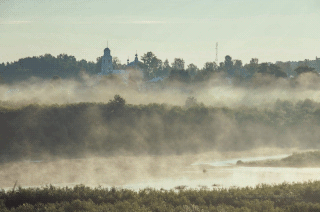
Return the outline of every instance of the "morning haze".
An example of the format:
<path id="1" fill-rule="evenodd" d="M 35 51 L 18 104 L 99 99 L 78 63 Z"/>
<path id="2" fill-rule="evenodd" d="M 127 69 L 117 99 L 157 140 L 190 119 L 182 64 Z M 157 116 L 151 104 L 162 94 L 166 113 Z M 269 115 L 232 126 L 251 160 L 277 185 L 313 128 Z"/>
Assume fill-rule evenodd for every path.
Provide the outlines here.
<path id="1" fill-rule="evenodd" d="M 248 0 L 201 1 L 70 1 L 0 1 L 0 187 L 7 191 L 0 191 L 0 209 L 5 211 L 26 210 L 33 211 L 53 207 L 61 211 L 74 209 L 110 211 L 183 211 L 228 211 L 265 209 L 283 211 L 289 208 L 318 208 L 317 187 L 311 189 L 308 183 L 276 186 L 262 185 L 254 189 L 245 186 L 314 180 L 319 180 L 320 153 L 316 150 L 320 148 L 320 90 L 319 25 L 319 3 L 315 1 L 272 1 L 260 2 Z M 244 188 L 235 193 L 234 186 Z M 153 194 L 152 201 L 143 199 Z M 57 187 L 38 188 L 52 184 Z M 172 197 L 178 193 L 184 197 Z M 21 187 L 36 187 L 28 190 Z M 75 186 L 81 184 L 92 187 Z M 59 189 L 64 186 L 75 187 Z"/>
<path id="2" fill-rule="evenodd" d="M 38 1 L 34 0 L 22 1 L 12 0 L 14 1 L 1 1 L 0 8 L 1 38 L 1 62 L 13 61 L 23 57 L 50 53 L 54 55 L 65 53 L 73 55 L 77 58 L 94 61 L 109 40 L 109 47 L 113 49 L 113 53 L 122 61 L 126 61 L 131 52 L 138 50 L 140 54 L 152 50 L 159 58 L 168 59 L 171 63 L 175 57 L 183 57 L 187 63 L 194 63 L 198 66 L 215 59 L 215 44 L 219 41 L 219 58 L 221 62 L 227 53 L 248 63 L 252 57 L 259 58 L 261 62 L 296 61 L 315 58 L 319 44 L 316 37 L 319 33 L 319 4 L 316 0 L 300 1 L 254 1 L 248 0 L 240 1 L 236 0 L 216 1 L 203 0 L 199 1 L 134 1 L 106 1 Z"/>

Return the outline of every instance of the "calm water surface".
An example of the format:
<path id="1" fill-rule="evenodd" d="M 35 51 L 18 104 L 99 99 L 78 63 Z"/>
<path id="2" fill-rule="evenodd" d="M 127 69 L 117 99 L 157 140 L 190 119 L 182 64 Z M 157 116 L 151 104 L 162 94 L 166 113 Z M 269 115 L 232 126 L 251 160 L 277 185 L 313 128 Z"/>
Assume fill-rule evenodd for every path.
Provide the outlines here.
<path id="1" fill-rule="evenodd" d="M 267 157 L 254 157 L 240 158 L 217 161 L 205 161 L 192 164 L 187 167 L 182 167 L 178 172 L 173 175 L 166 174 L 155 177 L 151 177 L 140 173 L 139 177 L 134 176 L 136 173 L 134 168 L 130 171 L 116 173 L 112 171 L 104 173 L 110 173 L 115 174 L 107 176 L 100 172 L 102 178 L 90 184 L 90 180 L 92 176 L 96 176 L 92 168 L 92 174 L 75 181 L 70 181 L 70 178 L 62 176 L 55 181 L 49 181 L 53 186 L 71 187 L 75 185 L 82 184 L 89 186 L 95 187 L 99 185 L 103 187 L 110 187 L 114 186 L 120 188 L 124 188 L 136 190 L 147 188 L 164 189 L 173 189 L 178 186 L 187 186 L 186 188 L 196 189 L 203 188 L 211 189 L 214 188 L 244 187 L 248 186 L 253 187 L 259 184 L 277 184 L 285 182 L 291 183 L 309 181 L 320 180 L 320 168 L 310 168 L 256 167 L 239 167 L 235 165 L 238 160 L 247 161 L 270 159 L 280 159 L 289 155 L 279 155 Z M 26 184 L 21 183 L 22 187 L 34 187 L 46 185 L 46 181 L 42 184 L 38 184 L 35 178 L 32 183 Z M 75 175 L 80 177 L 87 172 L 90 174 L 90 171 L 81 171 L 83 166 L 79 163 L 78 169 L 74 169 Z M 128 175 L 127 180 L 119 181 L 114 180 L 123 175 Z M 13 176 L 11 184 L 1 187 L 4 188 L 13 189 L 6 186 L 11 185 L 16 180 Z M 50 172 L 45 172 L 44 176 L 50 176 Z M 24 179 L 26 176 L 22 175 L 20 179 Z M 162 169 L 161 166 L 153 171 Z M 26 169 L 26 172 L 31 170 Z"/>
<path id="2" fill-rule="evenodd" d="M 278 156 L 261 157 L 240 158 L 229 160 L 205 162 L 192 164 L 193 166 L 206 165 L 211 165 L 215 167 L 205 169 L 205 172 L 198 170 L 190 170 L 186 169 L 179 177 L 173 178 L 167 178 L 155 180 L 144 180 L 138 183 L 124 185 L 121 187 L 137 190 L 148 187 L 159 189 L 172 189 L 177 186 L 184 185 L 188 188 L 198 189 L 199 188 L 206 188 L 210 189 L 215 188 L 244 187 L 248 186 L 253 187 L 259 184 L 277 184 L 285 182 L 291 183 L 294 182 L 299 182 L 320 180 L 320 168 L 294 168 L 272 167 L 240 167 L 234 166 L 238 160 L 249 161 L 271 159 L 281 159 L 289 155 L 276 155 Z"/>

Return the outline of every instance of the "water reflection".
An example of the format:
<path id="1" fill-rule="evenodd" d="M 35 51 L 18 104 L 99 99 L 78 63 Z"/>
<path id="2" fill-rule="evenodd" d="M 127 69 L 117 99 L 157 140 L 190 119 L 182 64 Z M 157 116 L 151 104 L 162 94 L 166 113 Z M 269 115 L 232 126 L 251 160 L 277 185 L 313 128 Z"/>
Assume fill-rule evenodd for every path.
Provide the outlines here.
<path id="1" fill-rule="evenodd" d="M 206 187 L 210 189 L 217 187 L 221 188 L 238 187 L 244 187 L 248 186 L 253 187 L 259 184 L 277 184 L 285 182 L 291 183 L 294 182 L 302 182 L 312 180 L 320 180 L 320 168 L 283 168 L 265 167 L 261 168 L 257 167 L 236 167 L 230 168 L 222 167 L 220 168 L 213 168 L 204 173 L 197 171 L 185 171 L 181 177 L 160 179 L 156 180 L 147 180 L 137 183 L 122 186 L 122 188 L 128 188 L 136 190 L 148 187 L 159 189 L 172 189 L 179 185 L 186 185 L 187 188 L 198 189 L 202 187 Z"/>
<path id="2" fill-rule="evenodd" d="M 117 187 L 137 190 L 149 187 L 157 189 L 173 189 L 178 186 L 187 186 L 186 188 L 196 189 L 205 188 L 211 189 L 215 188 L 244 187 L 249 186 L 253 187 L 259 184 L 277 184 L 285 182 L 302 182 L 310 180 L 320 180 L 320 168 L 306 168 L 262 167 L 247 167 L 235 166 L 237 160 L 245 161 L 281 158 L 288 155 L 278 155 L 270 157 L 240 158 L 230 160 L 216 161 L 210 161 L 188 165 L 189 163 L 178 163 L 178 165 L 173 165 L 171 160 L 165 161 L 160 161 L 156 158 L 148 163 L 139 163 L 126 159 L 86 159 L 79 161 L 70 160 L 54 162 L 28 163 L 6 164 L 2 165 L 0 171 L 0 187 L 11 189 L 13 184 L 16 180 L 23 187 L 38 186 L 51 184 L 55 186 L 67 186 L 71 187 L 78 184 L 84 184 L 88 186 L 96 187 L 100 185 L 103 187 Z"/>
<path id="3" fill-rule="evenodd" d="M 291 183 L 294 182 L 300 182 L 320 180 L 320 168 L 297 168 L 275 167 L 246 167 L 234 166 L 238 160 L 249 161 L 271 159 L 280 159 L 289 155 L 276 155 L 278 156 L 262 157 L 258 157 L 240 158 L 229 160 L 205 162 L 192 164 L 192 166 L 211 165 L 212 167 L 203 172 L 200 170 L 188 169 L 189 167 L 182 173 L 180 177 L 154 180 L 141 182 L 128 185 L 123 185 L 123 188 L 128 188 L 136 190 L 148 187 L 159 189 L 163 188 L 166 189 L 172 189 L 178 185 L 184 185 L 188 188 L 196 189 L 203 188 L 217 188 L 244 187 L 248 186 L 253 187 L 259 184 L 277 184 L 285 182 Z"/>

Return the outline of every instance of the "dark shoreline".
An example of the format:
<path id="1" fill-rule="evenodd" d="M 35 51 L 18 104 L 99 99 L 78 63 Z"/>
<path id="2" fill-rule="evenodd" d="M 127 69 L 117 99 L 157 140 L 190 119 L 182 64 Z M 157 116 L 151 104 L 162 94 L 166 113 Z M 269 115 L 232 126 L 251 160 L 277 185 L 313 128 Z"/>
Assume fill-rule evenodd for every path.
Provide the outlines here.
<path id="1" fill-rule="evenodd" d="M 274 159 L 270 160 L 271 159 L 265 160 L 264 160 L 244 162 L 240 160 L 237 161 L 236 166 L 255 167 L 281 167 L 302 168 L 308 168 L 306 167 L 313 168 L 319 168 L 320 166 L 320 151 L 310 151 L 306 152 L 294 153 L 293 154 L 287 157 L 278 160 Z"/>

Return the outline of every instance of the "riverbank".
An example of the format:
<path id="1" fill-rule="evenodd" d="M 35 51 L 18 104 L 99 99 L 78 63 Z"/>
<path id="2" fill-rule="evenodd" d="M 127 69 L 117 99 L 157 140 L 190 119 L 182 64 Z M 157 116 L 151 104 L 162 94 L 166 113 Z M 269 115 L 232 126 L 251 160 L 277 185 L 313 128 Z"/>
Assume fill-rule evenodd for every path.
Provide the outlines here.
<path id="1" fill-rule="evenodd" d="M 291 155 L 287 157 L 280 159 L 277 160 L 273 159 L 263 160 L 249 161 L 245 162 L 247 161 L 238 160 L 236 164 L 236 165 L 240 166 L 255 167 L 320 167 L 320 151 L 307 151 L 309 152 L 304 152 L 294 153 Z"/>
<path id="2" fill-rule="evenodd" d="M 157 190 L 149 188 L 137 191 L 125 189 L 109 188 L 92 188 L 82 185 L 78 185 L 73 188 L 64 187 L 60 188 L 50 186 L 32 189 L 27 189 L 19 188 L 5 192 L 0 192 L 0 210 L 5 212 L 10 211 L 279 211 L 320 211 L 320 181 L 297 183 L 292 184 L 284 183 L 276 185 L 269 185 L 261 184 L 255 187 L 220 189 L 214 188 L 210 190 L 201 189 L 197 190 L 188 189 L 177 192 L 173 190 Z"/>

